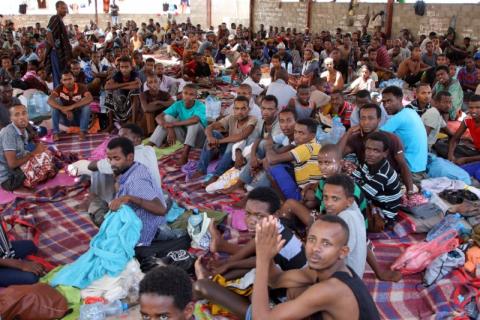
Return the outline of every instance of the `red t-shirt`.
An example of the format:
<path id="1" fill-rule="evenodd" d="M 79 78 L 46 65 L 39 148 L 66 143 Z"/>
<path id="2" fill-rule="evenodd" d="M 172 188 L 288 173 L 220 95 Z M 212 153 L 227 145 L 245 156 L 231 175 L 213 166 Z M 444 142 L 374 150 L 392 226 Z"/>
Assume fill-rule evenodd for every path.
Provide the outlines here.
<path id="1" fill-rule="evenodd" d="M 471 137 L 476 148 L 476 149 L 480 151 L 480 125 L 477 126 L 474 119 L 468 118 L 470 119 L 465 119 L 464 122 L 468 129 Z"/>

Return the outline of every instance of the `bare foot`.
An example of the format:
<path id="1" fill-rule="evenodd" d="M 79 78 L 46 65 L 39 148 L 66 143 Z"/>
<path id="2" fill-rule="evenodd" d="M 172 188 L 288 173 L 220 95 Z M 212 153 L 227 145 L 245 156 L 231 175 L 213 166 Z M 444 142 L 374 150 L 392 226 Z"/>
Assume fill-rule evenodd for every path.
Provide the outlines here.
<path id="1" fill-rule="evenodd" d="M 214 221 L 212 221 L 209 226 L 208 229 L 210 233 L 211 237 L 209 246 L 210 252 L 214 253 L 218 252 L 219 242 L 221 241 L 221 237 L 220 233 L 217 229 L 214 223 Z"/>
<path id="2" fill-rule="evenodd" d="M 60 137 L 59 138 L 59 134 L 53 134 L 52 138 L 53 142 L 55 142 L 59 141 Z"/>
<path id="3" fill-rule="evenodd" d="M 378 275 L 377 273 L 377 278 L 380 280 L 384 281 L 397 282 L 401 280 L 402 279 L 402 275 L 401 273 L 397 271 L 387 270 L 381 270 Z"/>
<path id="4" fill-rule="evenodd" d="M 202 257 L 199 257 L 196 261 L 194 265 L 195 272 L 197 279 L 198 280 L 208 278 L 211 276 L 211 273 L 203 266 L 202 259 L 203 261 Z"/>
<path id="5" fill-rule="evenodd" d="M 86 139 L 86 135 L 85 132 L 80 132 L 79 135 L 79 140 L 82 141 Z"/>

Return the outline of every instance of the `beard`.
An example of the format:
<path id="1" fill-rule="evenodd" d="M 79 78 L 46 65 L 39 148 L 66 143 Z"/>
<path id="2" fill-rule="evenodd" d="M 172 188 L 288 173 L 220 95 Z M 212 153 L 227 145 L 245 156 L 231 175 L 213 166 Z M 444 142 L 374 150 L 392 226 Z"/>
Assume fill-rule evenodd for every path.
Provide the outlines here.
<path id="1" fill-rule="evenodd" d="M 119 167 L 112 166 L 112 170 L 115 176 L 119 176 L 126 172 L 130 167 L 131 166 Z"/>

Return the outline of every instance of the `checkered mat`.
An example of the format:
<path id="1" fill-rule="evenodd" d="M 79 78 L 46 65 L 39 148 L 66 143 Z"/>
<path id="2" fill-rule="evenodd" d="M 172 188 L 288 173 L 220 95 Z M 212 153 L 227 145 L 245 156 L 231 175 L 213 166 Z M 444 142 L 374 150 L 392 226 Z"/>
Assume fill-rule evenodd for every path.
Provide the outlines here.
<path id="1" fill-rule="evenodd" d="M 60 264 L 69 263 L 87 250 L 90 238 L 98 231 L 85 213 L 79 213 L 78 207 L 88 192 L 87 184 L 81 182 L 68 188 L 58 186 L 38 192 L 34 195 L 0 206 L 1 215 L 11 216 L 15 214 L 36 225 L 41 232 L 39 244 L 40 254 L 52 263 Z M 378 281 L 368 267 L 364 279 L 384 319 L 453 319 L 456 310 L 460 310 L 457 294 L 453 294 L 456 288 L 462 288 L 461 294 L 467 299 L 473 292 L 469 281 L 462 272 L 456 271 L 429 288 L 421 286 L 422 274 L 407 276 L 397 283 Z M 185 181 L 185 175 L 176 164 L 176 160 L 181 155 L 177 152 L 160 160 L 159 165 L 164 188 L 179 204 L 189 208 L 207 208 L 217 210 L 238 200 L 234 197 L 218 194 L 210 195 L 205 192 L 201 181 Z M 425 237 L 421 235 L 411 235 L 412 228 L 406 219 L 401 219 L 394 231 L 369 235 L 375 247 L 377 259 L 382 267 L 389 267 L 407 245 L 420 241 Z M 64 137 L 56 144 L 61 151 L 79 152 L 82 158 L 87 158 L 92 150 L 108 136 L 106 134 L 88 135 L 87 141 L 79 142 L 75 136 Z M 244 242 L 244 234 L 232 229 L 234 237 L 243 238 L 238 242 Z M 24 238 L 26 230 L 17 228 L 15 232 Z M 198 159 L 199 150 L 191 152 L 191 159 Z"/>

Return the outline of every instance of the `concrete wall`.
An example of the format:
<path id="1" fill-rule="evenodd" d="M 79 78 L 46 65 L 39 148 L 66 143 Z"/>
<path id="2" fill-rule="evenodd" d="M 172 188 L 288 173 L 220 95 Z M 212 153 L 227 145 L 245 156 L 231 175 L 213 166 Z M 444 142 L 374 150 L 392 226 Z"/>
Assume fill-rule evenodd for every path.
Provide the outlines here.
<path id="1" fill-rule="evenodd" d="M 456 29 L 460 36 L 470 36 L 473 40 L 480 41 L 480 23 L 474 23 L 480 16 L 480 5 L 476 4 L 428 4 L 425 16 L 415 16 L 412 4 L 403 4 L 395 3 L 392 31 L 396 36 L 402 28 L 408 28 L 414 35 L 427 34 L 431 31 L 444 32 L 448 29 L 452 16 L 457 15 Z M 334 31 L 337 26 L 348 31 L 359 29 L 369 7 L 371 17 L 374 12 L 387 9 L 385 4 L 360 2 L 359 6 L 356 10 L 356 14 L 353 18 L 353 27 L 348 26 L 348 3 L 312 3 L 312 31 L 317 32 L 324 30 Z M 256 29 L 262 24 L 266 26 L 276 26 L 295 27 L 299 30 L 303 30 L 307 21 L 307 6 L 305 1 L 294 3 L 282 3 L 278 0 L 255 0 L 254 24 Z"/>
<path id="2" fill-rule="evenodd" d="M 223 22 L 232 23 L 241 23 L 248 26 L 249 18 L 249 9 L 248 0 L 212 0 L 212 23 L 215 27 Z M 206 0 L 190 0 L 191 10 L 191 15 L 179 15 L 175 17 L 177 22 L 184 22 L 189 16 L 193 24 L 201 24 L 205 29 L 207 26 L 207 11 Z M 17 27 L 34 25 L 36 22 L 40 22 L 43 26 L 47 26 L 50 15 L 26 15 L 21 15 L 5 16 L 4 20 L 9 19 L 14 21 Z M 153 15 L 144 14 L 126 14 L 120 13 L 120 22 L 129 20 L 133 20 L 138 23 L 147 22 L 149 18 L 153 18 L 155 22 L 160 21 L 162 24 L 167 22 L 167 15 L 151 14 Z M 65 24 L 77 24 L 82 27 L 89 24 L 89 21 L 95 19 L 95 15 L 83 14 L 76 14 L 74 15 L 67 15 L 65 19 Z M 107 14 L 103 14 L 101 3 L 99 0 L 99 27 L 104 28 L 111 17 Z M 7 0 L 0 0 L 1 1 L 9 1 Z"/>

